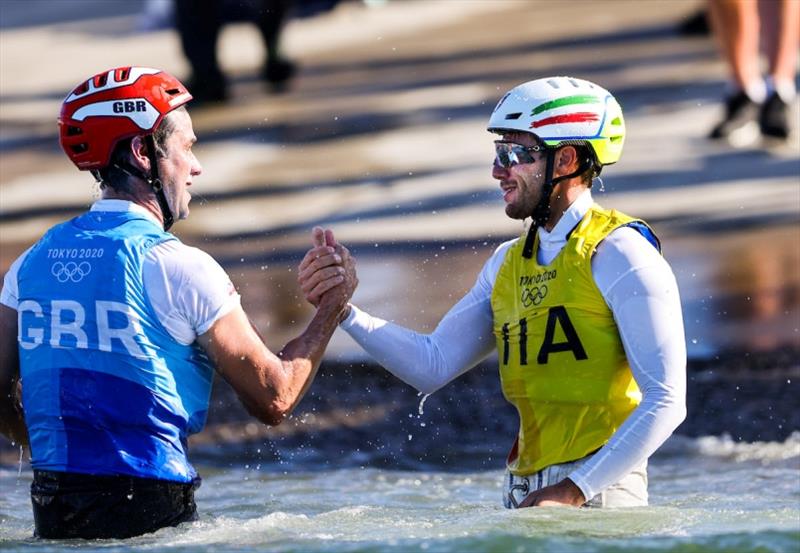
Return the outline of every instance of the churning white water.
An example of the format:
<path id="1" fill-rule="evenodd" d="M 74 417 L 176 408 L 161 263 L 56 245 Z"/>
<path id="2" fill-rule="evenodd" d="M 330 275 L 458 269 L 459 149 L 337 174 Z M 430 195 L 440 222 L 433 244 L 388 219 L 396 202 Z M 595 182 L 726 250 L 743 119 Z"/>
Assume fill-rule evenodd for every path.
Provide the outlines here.
<path id="1" fill-rule="evenodd" d="M 28 492 L 31 476 L 29 469 L 18 475 L 16 466 L 0 471 L 0 551 L 71 551 L 75 549 L 111 551 L 297 551 L 536 551 L 769 551 L 792 552 L 800 550 L 800 432 L 782 442 L 740 443 L 725 437 L 672 438 L 650 462 L 651 507 L 638 509 L 601 510 L 579 509 L 531 509 L 512 511 L 502 508 L 500 500 L 501 469 L 478 472 L 397 471 L 366 467 L 293 471 L 291 462 L 259 465 L 197 466 L 205 480 L 197 496 L 201 520 L 126 541 L 42 542 L 32 539 L 33 526 Z"/>

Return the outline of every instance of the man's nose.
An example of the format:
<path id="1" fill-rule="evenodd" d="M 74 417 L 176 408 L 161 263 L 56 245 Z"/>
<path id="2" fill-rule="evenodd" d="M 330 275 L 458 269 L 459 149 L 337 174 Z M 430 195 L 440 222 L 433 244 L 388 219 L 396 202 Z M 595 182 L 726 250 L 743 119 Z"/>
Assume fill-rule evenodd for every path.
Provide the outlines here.
<path id="1" fill-rule="evenodd" d="M 195 156 L 194 159 L 192 166 L 192 173 L 190 173 L 194 176 L 200 175 L 203 171 L 202 165 L 201 165 L 199 161 Z"/>
<path id="2" fill-rule="evenodd" d="M 508 168 L 504 167 L 497 162 L 496 158 L 492 167 L 492 177 L 498 180 L 502 180 L 508 177 L 509 173 Z"/>

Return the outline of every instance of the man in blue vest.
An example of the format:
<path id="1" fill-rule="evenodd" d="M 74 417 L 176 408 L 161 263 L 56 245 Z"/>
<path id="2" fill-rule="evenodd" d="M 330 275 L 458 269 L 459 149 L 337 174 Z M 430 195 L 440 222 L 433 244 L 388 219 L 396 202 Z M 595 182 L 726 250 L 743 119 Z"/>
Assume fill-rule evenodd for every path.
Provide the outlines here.
<path id="1" fill-rule="evenodd" d="M 61 147 L 80 170 L 90 170 L 101 185 L 102 196 L 87 213 L 54 227 L 13 263 L 5 277 L 0 302 L 0 432 L 16 442 L 30 445 L 34 478 L 31 489 L 36 535 L 45 538 L 126 538 L 196 518 L 194 492 L 200 479 L 187 458 L 187 438 L 205 424 L 214 368 L 232 386 L 249 412 L 266 424 L 277 425 L 295 408 L 314 378 L 323 353 L 356 283 L 350 254 L 329 235 L 318 238 L 319 263 L 326 266 L 317 278 L 318 311 L 306 329 L 276 354 L 271 352 L 251 325 L 226 272 L 204 251 L 184 245 L 168 231 L 175 220 L 188 217 L 191 183 L 203 171 L 191 148 L 196 140 L 185 104 L 193 97 L 179 81 L 161 70 L 141 67 L 122 67 L 98 74 L 79 85 L 63 102 L 59 123 Z"/>

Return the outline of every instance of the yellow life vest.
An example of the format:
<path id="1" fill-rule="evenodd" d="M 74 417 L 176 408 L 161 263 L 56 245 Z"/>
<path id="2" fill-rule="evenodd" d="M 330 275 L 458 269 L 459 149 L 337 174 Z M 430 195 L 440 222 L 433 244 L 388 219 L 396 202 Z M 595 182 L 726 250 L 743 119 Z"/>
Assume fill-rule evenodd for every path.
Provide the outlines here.
<path id="1" fill-rule="evenodd" d="M 599 243 L 612 231 L 634 221 L 644 223 L 614 210 L 605 210 L 595 203 L 570 235 L 566 245 L 549 266 L 537 264 L 538 234 L 535 238 L 533 254 L 530 259 L 523 258 L 524 236 L 509 248 L 497 275 L 491 298 L 503 394 L 519 410 L 520 426 L 517 441 L 509 457 L 508 468 L 514 475 L 528 475 L 551 465 L 579 459 L 602 447 L 641 401 L 641 393 L 631 373 L 613 316 L 592 277 L 591 258 Z"/>

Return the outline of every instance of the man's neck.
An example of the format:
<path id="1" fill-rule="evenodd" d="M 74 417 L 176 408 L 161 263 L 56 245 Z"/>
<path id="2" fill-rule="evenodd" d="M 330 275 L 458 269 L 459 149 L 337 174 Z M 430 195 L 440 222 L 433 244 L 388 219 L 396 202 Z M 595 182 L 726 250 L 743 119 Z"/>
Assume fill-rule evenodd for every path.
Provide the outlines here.
<path id="1" fill-rule="evenodd" d="M 551 232 L 568 209 L 587 189 L 586 185 L 576 178 L 567 180 L 557 184 L 551 196 L 550 209 L 550 216 L 544 227 L 547 232 Z"/>
<path id="2" fill-rule="evenodd" d="M 144 208 L 149 212 L 163 225 L 163 215 L 156 199 L 152 194 L 145 198 L 140 197 L 139 195 L 129 194 L 106 188 L 102 191 L 101 199 L 116 200 L 122 200 L 134 203 Z"/>

